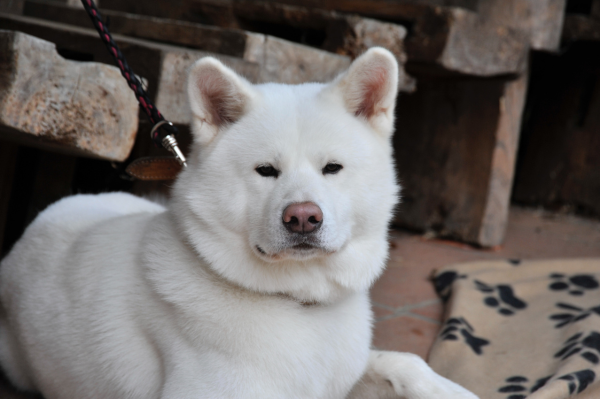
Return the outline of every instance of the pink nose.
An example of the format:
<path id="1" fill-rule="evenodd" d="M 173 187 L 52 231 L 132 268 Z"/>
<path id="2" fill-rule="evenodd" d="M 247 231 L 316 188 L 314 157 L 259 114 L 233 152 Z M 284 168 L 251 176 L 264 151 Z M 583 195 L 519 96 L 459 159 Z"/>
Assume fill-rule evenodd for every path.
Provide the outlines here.
<path id="1" fill-rule="evenodd" d="M 306 202 L 302 203 L 290 204 L 283 212 L 283 223 L 290 232 L 304 234 L 310 233 L 318 229 L 321 225 L 323 218 L 322 210 L 314 203 L 310 202 Z"/>

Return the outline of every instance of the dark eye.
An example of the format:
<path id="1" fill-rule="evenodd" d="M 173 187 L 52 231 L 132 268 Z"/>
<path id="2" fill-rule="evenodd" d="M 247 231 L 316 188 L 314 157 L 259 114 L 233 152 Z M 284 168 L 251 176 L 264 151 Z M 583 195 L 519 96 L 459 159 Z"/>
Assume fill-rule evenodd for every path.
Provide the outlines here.
<path id="1" fill-rule="evenodd" d="M 335 174 L 340 171 L 343 167 L 342 165 L 335 163 L 328 163 L 322 170 L 323 174 Z"/>
<path id="2" fill-rule="evenodd" d="M 270 165 L 261 165 L 255 169 L 257 173 L 264 177 L 273 177 L 277 178 L 280 172 L 272 166 Z"/>

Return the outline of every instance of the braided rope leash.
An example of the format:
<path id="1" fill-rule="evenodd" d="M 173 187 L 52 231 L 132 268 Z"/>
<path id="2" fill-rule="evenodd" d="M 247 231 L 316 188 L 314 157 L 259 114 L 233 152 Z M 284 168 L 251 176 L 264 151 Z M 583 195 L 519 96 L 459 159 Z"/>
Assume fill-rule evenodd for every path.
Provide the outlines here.
<path id="1" fill-rule="evenodd" d="M 106 25 L 103 23 L 101 15 L 93 0 L 80 0 L 91 19 L 102 40 L 112 56 L 122 75 L 126 80 L 129 86 L 134 92 L 139 103 L 153 125 L 151 132 L 151 137 L 155 144 L 172 152 L 177 160 L 183 167 L 187 167 L 186 160 L 177 143 L 176 137 L 179 133 L 176 127 L 170 122 L 165 119 L 156 107 L 150 100 L 141 83 L 128 64 L 125 58 L 114 41 Z M 165 134 L 162 138 L 158 130 L 164 130 Z"/>

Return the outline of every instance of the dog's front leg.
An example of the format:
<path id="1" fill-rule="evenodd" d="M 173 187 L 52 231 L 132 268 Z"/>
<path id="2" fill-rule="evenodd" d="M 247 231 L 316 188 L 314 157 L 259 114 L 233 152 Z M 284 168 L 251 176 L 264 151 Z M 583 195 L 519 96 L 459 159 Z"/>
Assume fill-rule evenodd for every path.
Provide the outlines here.
<path id="1" fill-rule="evenodd" d="M 356 384 L 348 396 L 350 398 L 477 398 L 477 396 L 461 386 L 439 375 L 428 366 L 423 359 L 416 355 L 408 353 L 377 351 L 371 350 L 367 369 L 360 381 Z"/>

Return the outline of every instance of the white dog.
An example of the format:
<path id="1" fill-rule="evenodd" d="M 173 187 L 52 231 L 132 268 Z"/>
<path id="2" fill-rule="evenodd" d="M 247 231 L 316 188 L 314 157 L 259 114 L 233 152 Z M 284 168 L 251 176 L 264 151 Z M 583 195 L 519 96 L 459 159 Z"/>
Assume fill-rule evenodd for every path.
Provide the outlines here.
<path id="1" fill-rule="evenodd" d="M 387 229 L 398 194 L 390 146 L 399 68 L 391 53 L 376 47 L 357 59 L 347 72 L 330 84 L 281 85 L 277 84 L 252 85 L 213 58 L 200 59 L 191 70 L 188 89 L 193 119 L 194 144 L 187 168 L 180 174 L 167 207 L 127 194 L 80 195 L 63 199 L 40 214 L 1 264 L 0 363 L 17 388 L 39 391 L 47 397 L 342 397 L 349 396 L 422 397 L 474 397 L 472 393 L 432 371 L 420 357 L 403 353 L 370 351 L 372 316 L 367 290 L 384 268 L 388 252 Z"/>

